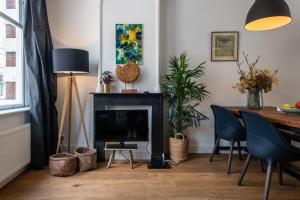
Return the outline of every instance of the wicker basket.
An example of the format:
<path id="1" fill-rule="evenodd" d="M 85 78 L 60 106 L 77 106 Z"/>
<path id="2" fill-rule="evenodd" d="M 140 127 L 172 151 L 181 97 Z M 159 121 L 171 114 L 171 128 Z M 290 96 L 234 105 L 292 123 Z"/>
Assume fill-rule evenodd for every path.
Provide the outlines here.
<path id="1" fill-rule="evenodd" d="M 66 153 L 58 153 L 60 154 L 55 154 L 49 157 L 49 170 L 51 175 L 56 176 L 64 177 L 65 176 L 70 176 L 76 173 L 77 167 L 77 159 L 75 155 Z"/>
<path id="2" fill-rule="evenodd" d="M 189 139 L 184 136 L 184 135 L 180 133 L 176 133 L 178 134 L 175 134 L 175 138 L 171 138 L 170 136 L 169 140 L 170 156 L 171 160 L 176 161 L 185 161 L 189 158 L 188 157 Z M 181 136 L 182 138 L 183 139 L 178 139 L 178 136 Z"/>
<path id="3" fill-rule="evenodd" d="M 97 167 L 97 153 L 96 149 L 84 147 L 80 147 L 76 149 L 75 153 L 79 161 L 78 166 L 80 172 L 88 171 L 89 170 L 96 169 Z"/>

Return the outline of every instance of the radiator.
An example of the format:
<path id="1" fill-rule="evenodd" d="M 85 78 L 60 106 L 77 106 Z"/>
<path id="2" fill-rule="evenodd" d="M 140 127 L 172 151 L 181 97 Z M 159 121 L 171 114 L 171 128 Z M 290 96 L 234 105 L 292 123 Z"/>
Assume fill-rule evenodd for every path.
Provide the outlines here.
<path id="1" fill-rule="evenodd" d="M 0 188 L 17 175 L 23 169 L 30 163 L 31 157 L 31 149 L 30 145 L 31 141 L 30 128 L 30 124 L 24 124 L 4 131 L 0 131 Z"/>

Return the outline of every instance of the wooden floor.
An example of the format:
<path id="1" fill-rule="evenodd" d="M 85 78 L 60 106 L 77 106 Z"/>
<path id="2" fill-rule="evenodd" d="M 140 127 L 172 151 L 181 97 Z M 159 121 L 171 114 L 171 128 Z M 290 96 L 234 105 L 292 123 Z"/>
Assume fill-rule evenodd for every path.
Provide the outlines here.
<path id="1" fill-rule="evenodd" d="M 63 200 L 104 199 L 119 199 L 123 200 L 130 199 L 176 199 L 180 200 L 205 199 L 261 199 L 263 190 L 264 180 L 265 174 L 261 172 L 258 160 L 253 160 L 242 186 L 237 186 L 236 182 L 242 165 L 245 161 L 239 161 L 234 156 L 233 167 L 233 175 L 225 175 L 227 159 L 225 155 L 217 155 L 214 162 L 208 163 L 208 155 L 192 155 L 190 160 L 177 166 L 167 170 L 148 170 L 145 163 L 137 163 L 135 169 L 130 169 L 129 164 L 123 163 L 114 164 L 112 169 L 106 169 L 105 164 L 101 164 L 97 170 L 84 173 L 78 173 L 71 177 L 63 178 L 50 176 L 47 169 L 38 171 L 30 170 L 24 173 L 0 190 L 0 200 L 12 200 L 59 199 Z M 276 199 L 280 200 L 291 199 L 300 200 L 300 182 L 284 174 L 284 186 L 279 186 L 276 173 L 273 174 L 270 195 L 270 199 Z"/>

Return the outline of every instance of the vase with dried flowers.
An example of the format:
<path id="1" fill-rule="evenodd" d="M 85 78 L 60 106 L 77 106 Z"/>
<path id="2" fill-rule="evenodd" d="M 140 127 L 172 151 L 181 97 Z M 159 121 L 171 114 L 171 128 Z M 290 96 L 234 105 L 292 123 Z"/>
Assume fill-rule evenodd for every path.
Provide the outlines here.
<path id="1" fill-rule="evenodd" d="M 240 77 L 237 83 L 233 84 L 233 88 L 238 89 L 242 93 L 248 92 L 247 105 L 249 109 L 261 109 L 263 106 L 263 97 L 262 92 L 267 93 L 271 91 L 273 84 L 278 84 L 279 80 L 277 76 L 278 69 L 273 72 L 267 68 L 263 68 L 259 69 L 257 66 L 258 62 L 259 62 L 260 56 L 253 62 L 249 61 L 248 55 L 243 52 L 244 61 L 240 62 L 237 61 L 238 73 Z M 242 69 L 242 66 L 245 62 L 247 66 L 247 69 Z"/>
<path id="2" fill-rule="evenodd" d="M 114 79 L 112 73 L 109 71 L 104 71 L 101 75 L 101 84 L 103 84 L 103 92 L 106 93 L 110 93 L 110 85 L 112 81 L 113 83 Z"/>

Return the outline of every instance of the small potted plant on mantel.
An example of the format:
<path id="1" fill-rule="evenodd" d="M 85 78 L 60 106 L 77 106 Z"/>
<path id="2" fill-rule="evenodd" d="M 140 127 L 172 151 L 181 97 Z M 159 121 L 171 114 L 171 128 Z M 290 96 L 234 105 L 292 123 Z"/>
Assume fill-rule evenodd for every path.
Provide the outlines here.
<path id="1" fill-rule="evenodd" d="M 197 109 L 200 104 L 209 94 L 204 83 L 199 83 L 198 80 L 205 75 L 204 70 L 205 61 L 193 69 L 189 69 L 189 61 L 186 51 L 178 57 L 172 55 L 169 59 L 169 64 L 170 74 L 163 76 L 161 86 L 162 91 L 169 104 L 169 123 L 171 128 L 170 139 L 169 137 L 170 158 L 174 161 L 184 161 L 188 159 L 189 139 L 184 134 L 184 130 L 190 127 L 198 127 L 201 121 L 209 119 Z"/>
<path id="2" fill-rule="evenodd" d="M 114 79 L 112 73 L 109 71 L 104 71 L 101 75 L 101 84 L 103 84 L 103 92 L 106 93 L 110 93 L 110 85 L 112 81 L 113 83 Z"/>

